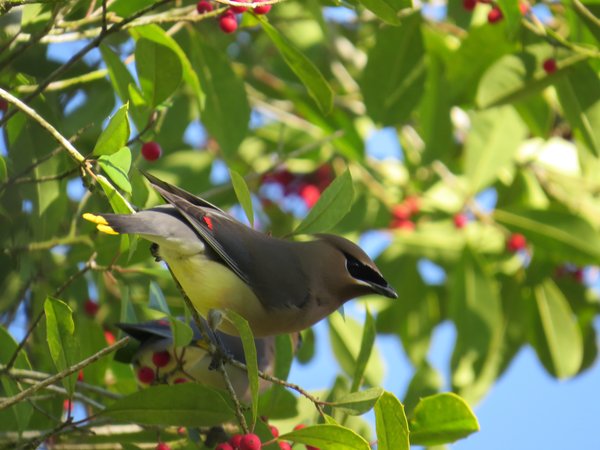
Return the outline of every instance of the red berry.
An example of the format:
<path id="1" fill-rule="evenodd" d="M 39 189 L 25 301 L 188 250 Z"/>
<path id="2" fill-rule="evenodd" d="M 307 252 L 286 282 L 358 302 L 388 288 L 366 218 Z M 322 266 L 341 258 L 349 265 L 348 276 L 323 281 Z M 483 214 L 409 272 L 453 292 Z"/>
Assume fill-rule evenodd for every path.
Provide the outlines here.
<path id="1" fill-rule="evenodd" d="M 288 442 L 280 441 L 279 444 L 280 450 L 292 450 L 292 448 L 290 444 Z"/>
<path id="2" fill-rule="evenodd" d="M 490 11 L 487 16 L 488 22 L 492 24 L 501 21 L 503 18 L 503 14 L 499 7 L 494 6 Z"/>
<path id="3" fill-rule="evenodd" d="M 399 229 L 409 231 L 413 231 L 415 228 L 415 223 L 408 219 L 394 219 L 391 224 L 390 227 L 393 229 Z"/>
<path id="4" fill-rule="evenodd" d="M 197 3 L 196 7 L 198 14 L 202 14 L 213 11 L 213 6 L 210 2 L 203 0 L 202 0 Z"/>
<path id="5" fill-rule="evenodd" d="M 463 6 L 465 10 L 470 11 L 474 10 L 475 6 L 476 8 L 477 0 L 463 0 Z"/>
<path id="6" fill-rule="evenodd" d="M 306 427 L 307 426 L 303 424 L 299 424 L 297 425 L 292 429 L 296 431 L 302 429 Z"/>
<path id="7" fill-rule="evenodd" d="M 416 214 L 420 211 L 420 201 L 418 197 L 414 196 L 410 196 L 405 199 L 403 203 L 406 205 L 409 210 L 411 215 Z"/>
<path id="8" fill-rule="evenodd" d="M 140 382 L 144 384 L 149 384 L 153 382 L 155 378 L 155 373 L 153 369 L 149 367 L 145 366 L 143 367 L 142 367 L 138 370 L 137 377 Z"/>
<path id="9" fill-rule="evenodd" d="M 234 450 L 234 447 L 228 443 L 219 443 L 215 448 L 215 450 Z"/>
<path id="10" fill-rule="evenodd" d="M 238 26 L 237 21 L 233 13 L 226 13 L 219 18 L 219 26 L 223 32 L 229 34 L 235 32 Z"/>
<path id="11" fill-rule="evenodd" d="M 514 253 L 525 248 L 527 243 L 526 239 L 524 235 L 519 233 L 514 233 L 509 236 L 507 243 L 507 248 L 509 252 Z"/>
<path id="12" fill-rule="evenodd" d="M 83 370 L 81 370 L 78 372 L 77 381 L 81 381 L 80 382 L 84 380 L 84 375 Z"/>
<path id="13" fill-rule="evenodd" d="M 0 99 L 0 111 L 5 112 L 8 110 L 8 103 L 5 99 L 1 98 Z"/>
<path id="14" fill-rule="evenodd" d="M 543 68 L 546 73 L 549 74 L 556 72 L 557 68 L 557 64 L 555 59 L 553 58 L 549 58 L 543 61 Z"/>
<path id="15" fill-rule="evenodd" d="M 320 197 L 320 192 L 317 186 L 310 184 L 306 184 L 302 186 L 299 191 L 299 194 L 302 198 L 307 206 L 311 208 L 316 204 Z"/>
<path id="16" fill-rule="evenodd" d="M 167 351 L 163 351 L 159 352 L 154 352 L 152 358 L 153 364 L 157 367 L 165 367 L 169 363 L 171 359 L 171 354 Z"/>
<path id="17" fill-rule="evenodd" d="M 172 382 L 175 384 L 180 384 L 189 382 L 190 380 L 186 378 L 181 377 L 176 379 Z"/>
<path id="18" fill-rule="evenodd" d="M 467 224 L 468 222 L 468 218 L 465 214 L 459 213 L 460 214 L 456 214 L 453 218 L 454 224 L 456 228 L 460 229 L 464 228 Z"/>
<path id="19" fill-rule="evenodd" d="M 72 411 L 73 407 L 73 402 L 68 399 L 64 399 L 63 404 L 63 409 L 65 412 L 69 412 Z"/>
<path id="20" fill-rule="evenodd" d="M 577 268 L 573 273 L 573 277 L 578 283 L 582 283 L 584 279 L 584 270 L 581 268 Z"/>
<path id="21" fill-rule="evenodd" d="M 158 443 L 156 447 L 155 446 L 155 450 L 171 450 L 171 448 L 168 444 L 164 443 Z"/>
<path id="22" fill-rule="evenodd" d="M 90 299 L 89 299 L 85 302 L 84 307 L 84 309 L 86 314 L 91 317 L 94 317 L 97 313 L 99 309 L 99 307 L 98 303 Z"/>
<path id="23" fill-rule="evenodd" d="M 526 15 L 529 11 L 529 4 L 528 4 L 524 2 L 519 2 L 519 9 L 522 15 Z"/>
<path id="24" fill-rule="evenodd" d="M 261 450 L 261 442 L 259 437 L 255 434 L 249 433 L 242 437 L 240 446 L 240 450 Z"/>
<path id="25" fill-rule="evenodd" d="M 233 12 L 233 13 L 240 14 L 248 10 L 248 7 L 238 6 L 230 6 L 229 10 Z M 247 3 L 250 1 L 248 0 L 237 0 L 235 1 Z"/>
<path id="26" fill-rule="evenodd" d="M 409 219 L 411 215 L 411 211 L 409 206 L 405 203 L 401 203 L 401 204 L 394 206 L 393 210 L 392 211 L 393 218 L 397 220 L 407 220 Z"/>
<path id="27" fill-rule="evenodd" d="M 106 341 L 109 346 L 115 343 L 116 340 L 114 334 L 108 330 L 104 330 L 104 336 Z"/>
<path id="28" fill-rule="evenodd" d="M 154 161 L 161 157 L 162 151 L 160 146 L 157 142 L 151 141 L 143 144 L 141 151 L 143 157 L 148 161 Z"/>
<path id="29" fill-rule="evenodd" d="M 277 438 L 279 435 L 280 434 L 278 428 L 272 425 L 269 425 L 270 430 L 273 436 L 273 437 Z"/>
<path id="30" fill-rule="evenodd" d="M 229 439 L 228 443 L 235 449 L 239 449 L 243 436 L 244 435 L 239 434 L 235 434 Z"/>
<path id="31" fill-rule="evenodd" d="M 270 5 L 261 5 L 254 8 L 253 10 L 255 14 L 262 15 L 266 14 L 271 10 L 272 6 L 272 5 L 268 4 Z"/>

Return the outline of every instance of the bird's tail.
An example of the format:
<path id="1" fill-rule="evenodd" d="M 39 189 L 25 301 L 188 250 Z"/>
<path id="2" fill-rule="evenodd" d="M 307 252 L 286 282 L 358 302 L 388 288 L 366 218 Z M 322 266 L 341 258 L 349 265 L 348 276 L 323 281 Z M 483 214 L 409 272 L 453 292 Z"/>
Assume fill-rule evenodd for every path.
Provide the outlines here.
<path id="1" fill-rule="evenodd" d="M 126 214 L 98 214 L 84 213 L 82 218 L 95 224 L 98 230 L 103 233 L 112 235 L 127 234 L 137 234 L 152 235 L 156 234 L 156 228 L 152 221 L 140 213 Z"/>

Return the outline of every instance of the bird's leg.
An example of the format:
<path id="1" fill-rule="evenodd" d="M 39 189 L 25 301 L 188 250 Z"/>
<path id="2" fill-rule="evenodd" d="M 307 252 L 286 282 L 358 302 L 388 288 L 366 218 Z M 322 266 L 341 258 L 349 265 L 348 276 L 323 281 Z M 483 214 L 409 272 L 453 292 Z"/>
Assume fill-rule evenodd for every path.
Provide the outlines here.
<path id="1" fill-rule="evenodd" d="M 162 258 L 159 253 L 159 245 L 156 243 L 152 243 L 150 247 L 150 252 L 151 254 L 154 258 L 156 262 L 161 262 L 162 260 Z"/>

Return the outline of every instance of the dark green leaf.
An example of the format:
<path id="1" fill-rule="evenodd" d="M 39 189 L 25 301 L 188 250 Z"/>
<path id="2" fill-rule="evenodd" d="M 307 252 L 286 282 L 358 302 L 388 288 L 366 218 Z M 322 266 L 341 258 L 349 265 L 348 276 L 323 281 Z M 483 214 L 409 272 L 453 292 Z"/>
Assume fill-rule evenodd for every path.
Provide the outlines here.
<path id="1" fill-rule="evenodd" d="M 122 398 L 113 403 L 105 410 L 101 414 L 119 422 L 127 422 L 148 425 L 175 426 L 215 426 L 232 419 L 234 415 L 234 411 L 225 399 L 217 391 L 205 386 L 190 382 L 181 384 L 153 386 Z"/>
<path id="2" fill-rule="evenodd" d="M 519 116 L 511 106 L 499 108 L 478 112 L 472 116 L 472 128 L 465 145 L 464 168 L 466 177 L 469 181 L 471 192 L 476 193 L 495 181 L 501 170 L 511 162 L 517 150 L 527 134 L 527 130 Z"/>
<path id="3" fill-rule="evenodd" d="M 136 61 L 136 67 L 142 90 L 145 100 L 149 103 L 151 107 L 156 107 L 172 95 L 179 85 L 182 78 L 182 65 L 179 57 L 170 47 L 145 38 L 140 38 L 136 43 L 136 49 L 135 53 Z"/>
<path id="4" fill-rule="evenodd" d="M 7 171 L 6 162 L 4 157 L 0 156 L 0 182 L 4 182 L 6 180 L 7 176 Z"/>
<path id="5" fill-rule="evenodd" d="M 347 394 L 331 403 L 331 406 L 348 414 L 353 415 L 361 415 L 371 410 L 378 401 L 384 392 L 382 388 L 378 387 L 373 387 L 363 391 L 353 392 Z"/>
<path id="6" fill-rule="evenodd" d="M 123 103 L 126 103 L 129 99 L 128 86 L 135 83 L 133 76 L 128 70 L 126 65 L 121 60 L 118 55 L 113 52 L 110 47 L 103 44 L 99 47 L 108 71 L 111 82 L 117 94 Z M 122 147 L 124 144 L 123 142 L 118 148 Z"/>
<path id="7" fill-rule="evenodd" d="M 552 280 L 548 279 L 534 288 L 536 312 L 534 321 L 535 325 L 531 337 L 533 341 L 533 345 L 537 352 L 540 359 L 548 371 L 558 378 L 568 378 L 578 373 L 583 357 L 583 342 L 576 318 L 567 300 Z"/>
<path id="8" fill-rule="evenodd" d="M 47 341 L 51 356 L 57 370 L 61 371 L 65 370 L 78 362 L 79 352 L 78 342 L 75 338 L 75 327 L 71 310 L 68 305 L 60 300 L 51 297 L 47 297 L 44 304 L 44 308 L 46 319 L 46 323 Z M 77 372 L 63 379 L 63 384 L 71 396 L 74 392 L 77 374 Z"/>
<path id="9" fill-rule="evenodd" d="M 360 0 L 361 3 L 385 22 L 392 25 L 399 25 L 401 22 L 397 14 L 405 2 L 401 0 Z"/>
<path id="10" fill-rule="evenodd" d="M 414 412 L 414 418 L 410 422 L 410 438 L 411 444 L 429 446 L 450 443 L 463 438 L 479 430 L 479 425 L 477 419 L 468 404 L 461 398 L 453 393 L 442 393 L 421 399 Z"/>
<path id="11" fill-rule="evenodd" d="M 277 48 L 287 64 L 303 83 L 312 97 L 324 113 L 329 113 L 333 105 L 333 91 L 325 78 L 316 66 L 303 54 L 284 36 L 268 22 L 265 17 L 258 17 L 263 29 Z"/>
<path id="12" fill-rule="evenodd" d="M 336 425 L 327 424 L 325 425 L 316 425 L 303 428 L 280 436 L 281 440 L 288 440 L 318 447 L 324 450 L 369 450 L 370 446 L 362 437 L 352 430 Z"/>
<path id="13" fill-rule="evenodd" d="M 519 0 L 498 0 L 498 4 L 503 14 L 503 20 L 508 35 L 510 39 L 513 39 L 519 29 L 520 29 L 521 25 L 522 16 L 519 5 Z"/>
<path id="14" fill-rule="evenodd" d="M 354 197 L 354 189 L 351 175 L 349 169 L 346 172 L 334 180 L 322 194 L 318 201 L 303 220 L 294 231 L 294 234 L 310 234 L 327 231 L 334 227 L 350 210 Z"/>
<path id="15" fill-rule="evenodd" d="M 252 331 L 247 321 L 241 316 L 234 311 L 226 309 L 225 314 L 226 319 L 232 323 L 238 332 L 242 341 L 243 348 L 245 357 L 252 400 L 252 423 L 256 422 L 258 415 L 258 400 L 259 388 L 258 367 L 256 347 Z"/>
<path id="16" fill-rule="evenodd" d="M 287 335 L 280 335 L 275 338 L 275 347 L 276 353 L 274 374 L 277 378 L 285 380 L 287 379 L 296 350 L 298 346 L 298 342 L 299 336 L 294 338 L 290 335 L 286 334 Z"/>
<path id="17" fill-rule="evenodd" d="M 374 320 L 368 308 L 367 308 L 360 349 L 357 359 L 351 390 L 352 392 L 357 391 L 361 384 L 363 376 L 375 342 L 376 333 Z"/>
<path id="18" fill-rule="evenodd" d="M 201 120 L 211 136 L 216 139 L 225 158 L 232 159 L 236 156 L 240 145 L 247 133 L 250 116 L 250 108 L 242 79 L 233 71 L 230 61 L 222 51 L 213 47 L 199 33 L 194 32 L 190 33 L 190 43 L 192 50 L 192 62 L 200 80 L 206 97 L 205 105 L 201 112 Z"/>
<path id="19" fill-rule="evenodd" d="M 421 98 L 424 88 L 426 76 L 424 57 L 424 47 L 421 32 L 421 26 L 422 20 L 420 11 L 416 11 L 403 19 L 400 27 L 381 27 L 377 33 L 375 46 L 369 51 L 367 64 L 364 70 L 360 84 L 368 114 L 376 121 L 380 122 L 384 125 L 396 125 L 406 121 Z"/>
<path id="20" fill-rule="evenodd" d="M 595 229 L 583 218 L 566 211 L 523 209 L 513 209 L 509 210 L 497 209 L 494 213 L 494 218 L 499 222 L 509 227 L 516 232 L 522 232 L 535 247 L 536 251 L 547 255 L 556 262 L 571 261 L 575 263 L 594 263 L 600 259 L 600 237 Z"/>
<path id="21" fill-rule="evenodd" d="M 233 187 L 237 198 L 243 208 L 246 215 L 249 221 L 251 227 L 253 227 L 254 219 L 254 213 L 253 209 L 252 200 L 249 189 L 244 178 L 240 174 L 234 170 L 230 169 L 229 171 Z"/>
<path id="22" fill-rule="evenodd" d="M 375 405 L 375 412 L 378 446 L 378 450 L 406 450 L 410 449 L 408 422 L 404 411 L 404 407 L 401 403 L 392 393 L 384 392 Z"/>
<path id="23" fill-rule="evenodd" d="M 122 147 L 120 150 L 113 154 L 100 156 L 98 160 L 99 164 L 102 169 L 116 185 L 126 192 L 131 194 L 131 185 L 129 181 L 129 172 L 131 165 L 132 158 L 130 149 L 127 147 Z"/>
<path id="24" fill-rule="evenodd" d="M 111 155 L 123 149 L 129 138 L 130 130 L 127 113 L 128 109 L 128 104 L 126 103 L 118 109 L 116 113 L 112 117 L 100 136 L 92 153 L 96 156 Z"/>

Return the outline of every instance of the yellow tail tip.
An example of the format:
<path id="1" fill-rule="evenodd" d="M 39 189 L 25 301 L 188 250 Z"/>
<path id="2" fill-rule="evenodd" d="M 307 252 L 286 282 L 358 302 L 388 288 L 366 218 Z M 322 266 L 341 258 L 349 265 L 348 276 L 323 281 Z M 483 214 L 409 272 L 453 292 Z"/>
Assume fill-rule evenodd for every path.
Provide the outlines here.
<path id="1" fill-rule="evenodd" d="M 100 224 L 99 224 L 97 225 L 97 229 L 101 232 L 112 235 L 117 235 L 120 234 L 108 225 Z"/>
<path id="2" fill-rule="evenodd" d="M 108 225 L 108 223 L 105 219 L 105 218 L 99 215 L 95 215 L 90 213 L 85 213 L 81 216 L 86 220 L 89 221 L 98 225 Z"/>

